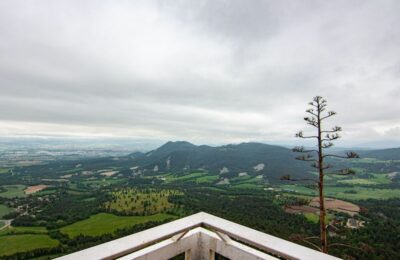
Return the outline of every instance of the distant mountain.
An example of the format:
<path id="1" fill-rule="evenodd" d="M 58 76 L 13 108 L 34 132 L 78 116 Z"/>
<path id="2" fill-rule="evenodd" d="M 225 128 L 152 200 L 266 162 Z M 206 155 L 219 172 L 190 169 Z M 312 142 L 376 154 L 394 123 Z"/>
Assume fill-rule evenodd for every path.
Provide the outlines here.
<path id="1" fill-rule="evenodd" d="M 144 153 L 140 152 L 132 152 L 134 153 L 130 153 L 128 156 L 131 158 L 136 158 L 140 157 L 144 155 Z"/>
<path id="2" fill-rule="evenodd" d="M 289 174 L 295 177 L 304 177 L 310 169 L 306 163 L 295 160 L 295 154 L 289 149 L 283 147 L 258 143 L 244 143 L 236 145 L 227 145 L 216 147 L 207 146 L 205 145 L 197 146 L 188 142 L 178 141 L 180 142 L 169 142 L 158 148 L 145 154 L 139 156 L 132 159 L 133 164 L 146 172 L 173 172 L 180 173 L 191 170 L 203 169 L 223 177 L 234 177 L 241 173 L 246 173 L 253 176 L 263 175 L 270 180 L 278 180 L 282 175 Z"/>
<path id="3" fill-rule="evenodd" d="M 392 139 L 394 140 L 381 140 L 359 143 L 353 146 L 363 148 L 362 150 L 366 148 L 372 150 L 378 150 L 387 149 L 391 148 L 400 147 L 400 140 L 396 140 Z"/>
<path id="4" fill-rule="evenodd" d="M 358 154 L 363 158 L 375 158 L 381 160 L 400 160 L 400 147 L 398 148 L 390 148 L 388 149 L 374 150 L 358 151 Z"/>

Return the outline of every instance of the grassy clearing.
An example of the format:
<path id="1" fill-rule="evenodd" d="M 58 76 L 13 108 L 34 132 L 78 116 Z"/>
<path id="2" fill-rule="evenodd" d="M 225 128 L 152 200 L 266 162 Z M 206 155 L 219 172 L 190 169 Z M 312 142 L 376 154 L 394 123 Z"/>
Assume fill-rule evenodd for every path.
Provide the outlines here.
<path id="1" fill-rule="evenodd" d="M 239 177 L 231 178 L 230 181 L 232 183 L 259 183 L 263 180 L 261 179 L 250 176 L 241 176 L 243 177 Z"/>
<path id="2" fill-rule="evenodd" d="M 84 192 L 79 191 L 75 190 L 70 190 L 70 189 L 66 191 L 68 194 L 75 195 L 81 195 L 86 193 Z"/>
<path id="3" fill-rule="evenodd" d="M 137 224 L 144 223 L 150 221 L 162 221 L 170 218 L 174 218 L 174 216 L 167 214 L 157 214 L 149 216 L 118 216 L 110 214 L 104 213 L 100 213 L 90 217 L 89 219 L 83 220 L 67 226 L 60 229 L 61 232 L 71 237 L 75 237 L 81 234 L 87 236 L 98 236 L 109 233 L 114 233 L 118 229 L 120 229 L 133 226 Z"/>
<path id="4" fill-rule="evenodd" d="M 42 190 L 32 194 L 34 196 L 41 196 L 53 194 L 57 192 L 57 190 L 55 189 L 44 189 L 46 190 Z"/>
<path id="5" fill-rule="evenodd" d="M 239 178 L 239 176 L 231 178 L 230 179 L 231 182 L 244 182 L 253 178 L 252 176 L 246 175 L 244 176 L 240 176 Z"/>
<path id="6" fill-rule="evenodd" d="M 355 178 L 354 179 L 350 179 L 342 180 L 338 181 L 339 183 L 355 185 L 374 185 L 378 184 L 373 180 L 369 179 L 365 179 Z"/>
<path id="7" fill-rule="evenodd" d="M 9 168 L 0 168 L 0 174 L 7 173 L 9 172 Z"/>
<path id="8" fill-rule="evenodd" d="M 352 200 L 362 200 L 373 199 L 382 200 L 394 198 L 400 198 L 400 190 L 398 189 L 383 189 L 367 188 L 355 187 L 354 189 L 350 190 L 346 190 L 342 192 L 332 193 L 332 196 L 334 196 L 337 198 Z"/>
<path id="9" fill-rule="evenodd" d="M 340 183 L 355 185 L 373 185 L 386 184 L 390 184 L 391 182 L 392 181 L 388 178 L 387 174 L 376 174 L 376 173 L 371 175 L 373 175 L 373 178 L 354 178 L 342 180 L 337 181 Z"/>
<path id="10" fill-rule="evenodd" d="M 318 223 L 319 221 L 319 216 L 317 214 L 311 213 L 303 213 L 303 214 L 306 218 L 309 221 L 313 223 Z"/>
<path id="11" fill-rule="evenodd" d="M 183 193 L 173 190 L 142 190 L 131 188 L 127 188 L 129 189 L 124 189 L 111 193 L 113 198 L 110 202 L 105 203 L 105 208 L 109 210 L 114 210 L 120 212 L 131 213 L 136 213 L 149 215 L 164 212 L 168 209 L 172 208 L 174 205 L 168 201 L 168 197 L 172 195 L 179 195 Z"/>
<path id="12" fill-rule="evenodd" d="M 218 180 L 218 176 L 214 175 L 206 175 L 208 176 L 199 177 L 201 178 L 196 178 L 196 183 L 201 184 L 209 183 L 213 183 Z"/>
<path id="13" fill-rule="evenodd" d="M 221 188 L 213 187 L 201 187 L 198 189 L 207 190 L 218 192 L 225 192 L 226 190 Z"/>
<path id="14" fill-rule="evenodd" d="M 156 176 L 162 179 L 167 183 L 178 182 L 194 182 L 198 184 L 210 184 L 214 183 L 220 178 L 216 175 L 211 174 L 207 172 L 195 172 L 183 175 L 179 175 L 170 173 L 165 175 L 162 175 Z"/>
<path id="15" fill-rule="evenodd" d="M 27 234 L 23 235 L 18 235 L 0 236 L 0 255 L 4 256 L 7 255 L 11 255 L 15 253 L 21 252 L 25 252 L 41 248 L 50 248 L 55 247 L 59 245 L 58 241 L 51 238 L 47 235 L 38 235 Z"/>
<path id="16" fill-rule="evenodd" d="M 283 196 L 288 197 L 293 197 L 301 199 L 310 200 L 314 198 L 314 196 L 308 195 L 302 195 L 290 193 L 283 193 Z"/>
<path id="17" fill-rule="evenodd" d="M 235 177 L 230 179 L 230 183 L 231 183 L 233 188 L 246 189 L 253 189 L 262 188 L 262 179 L 253 177 L 253 176 L 246 175 L 246 176 Z"/>
<path id="18" fill-rule="evenodd" d="M 242 183 L 240 184 L 235 185 L 231 186 L 234 188 L 245 189 L 252 189 L 263 188 L 259 185 L 254 183 Z"/>
<path id="19" fill-rule="evenodd" d="M 34 234 L 46 234 L 47 232 L 47 231 L 46 227 L 36 226 L 10 226 L 0 231 L 0 235 L 20 234 L 27 234 L 25 233 Z"/>
<path id="20" fill-rule="evenodd" d="M 392 161 L 390 160 L 381 160 L 374 158 L 358 158 L 360 159 L 352 160 L 353 163 L 363 163 L 367 164 L 384 163 L 389 163 Z"/>
<path id="21" fill-rule="evenodd" d="M 91 186 L 89 187 L 91 187 L 95 188 L 107 186 L 114 184 L 117 184 L 125 182 L 125 180 L 120 178 L 121 179 L 108 178 L 104 178 L 106 177 L 100 179 L 86 180 L 81 183 Z"/>
<path id="22" fill-rule="evenodd" d="M 4 217 L 3 216 L 13 211 L 13 209 L 6 206 L 7 205 L 1 204 L 0 205 L 0 219 Z"/>
<path id="23" fill-rule="evenodd" d="M 319 215 L 318 215 L 314 213 L 309 213 L 309 212 L 307 213 L 303 213 L 303 214 L 306 218 L 309 221 L 316 224 L 319 223 Z M 335 218 L 334 217 L 333 215 L 329 214 L 328 213 L 325 217 L 326 224 L 327 223 L 329 223 L 331 219 Z"/>
<path id="24" fill-rule="evenodd" d="M 282 185 L 281 188 L 286 192 L 292 192 L 299 193 L 304 195 L 308 195 L 315 196 L 317 193 L 317 191 L 313 189 L 308 188 L 304 186 L 295 184 L 288 184 L 286 185 Z"/>
<path id="25" fill-rule="evenodd" d="M 0 197 L 9 198 L 19 197 L 23 197 L 27 196 L 24 191 L 24 190 L 26 186 L 22 185 L 7 185 L 2 187 L 6 189 L 6 191 L 5 192 L 1 192 L 0 195 Z"/>
<path id="26" fill-rule="evenodd" d="M 206 172 L 195 172 L 193 173 L 192 173 L 180 176 L 174 174 L 170 174 L 165 176 L 165 181 L 168 182 L 181 182 L 192 181 L 196 182 L 197 179 L 208 175 L 208 173 Z"/>
<path id="27" fill-rule="evenodd" d="M 326 196 L 335 198 L 351 200 L 355 200 L 380 199 L 382 200 L 394 198 L 400 198 L 400 189 L 379 189 L 371 187 L 347 187 L 325 186 L 325 192 Z M 303 195 L 307 195 L 316 196 L 318 191 L 299 185 L 293 184 L 291 185 L 282 185 L 281 187 L 285 192 L 296 193 Z"/>

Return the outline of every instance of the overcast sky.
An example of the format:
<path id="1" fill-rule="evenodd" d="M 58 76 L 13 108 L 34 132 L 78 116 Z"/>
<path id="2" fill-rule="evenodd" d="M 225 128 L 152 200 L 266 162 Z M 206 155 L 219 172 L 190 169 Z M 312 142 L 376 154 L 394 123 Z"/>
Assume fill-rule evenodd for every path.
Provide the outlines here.
<path id="1" fill-rule="evenodd" d="M 70 136 L 131 137 L 141 139 L 186 140 L 198 143 L 225 143 L 247 141 L 280 142 L 292 143 L 296 130 L 307 129 L 302 119 L 308 103 L 314 95 L 322 95 L 328 100 L 329 108 L 339 113 L 332 121 L 344 128 L 342 144 L 387 140 L 400 140 L 400 0 L 364 1 L 296 1 L 216 1 L 80 1 L 33 1 L 1 0 L 0 8 L 0 136 Z"/>

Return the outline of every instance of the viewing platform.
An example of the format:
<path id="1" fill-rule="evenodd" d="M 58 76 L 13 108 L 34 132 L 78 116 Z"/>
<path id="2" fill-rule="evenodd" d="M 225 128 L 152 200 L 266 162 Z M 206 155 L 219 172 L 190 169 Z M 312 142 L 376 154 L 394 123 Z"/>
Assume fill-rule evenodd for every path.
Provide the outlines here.
<path id="1" fill-rule="evenodd" d="M 222 256 L 229 259 L 235 260 L 282 259 L 333 260 L 339 258 L 287 241 L 209 214 L 201 212 L 196 214 L 183 218 L 152 228 L 102 244 L 80 251 L 58 258 L 62 260 L 118 259 L 125 260 L 131 259 L 150 260 L 166 260 L 180 255 L 184 256 L 184 260 L 213 260 Z"/>

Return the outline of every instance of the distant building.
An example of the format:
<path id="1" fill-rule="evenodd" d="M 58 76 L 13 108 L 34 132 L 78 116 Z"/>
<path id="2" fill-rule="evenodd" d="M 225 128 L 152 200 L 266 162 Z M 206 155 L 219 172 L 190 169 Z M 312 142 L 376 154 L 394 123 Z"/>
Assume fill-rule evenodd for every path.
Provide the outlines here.
<path id="1" fill-rule="evenodd" d="M 363 227 L 364 227 L 364 223 L 366 222 L 358 220 L 357 220 L 353 218 L 349 218 L 346 223 L 346 227 L 353 229 L 357 229 Z"/>

